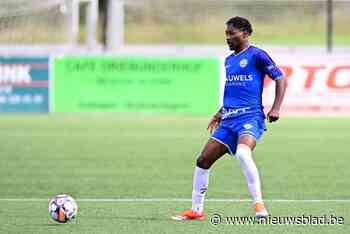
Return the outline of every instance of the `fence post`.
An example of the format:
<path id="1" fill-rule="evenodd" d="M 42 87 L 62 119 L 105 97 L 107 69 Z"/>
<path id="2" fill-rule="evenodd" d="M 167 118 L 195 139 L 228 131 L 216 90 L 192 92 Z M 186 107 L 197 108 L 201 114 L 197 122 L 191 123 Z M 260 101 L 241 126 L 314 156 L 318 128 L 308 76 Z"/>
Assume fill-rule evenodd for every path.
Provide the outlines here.
<path id="1" fill-rule="evenodd" d="M 124 4 L 123 0 L 109 0 L 108 3 L 107 24 L 107 28 L 106 49 L 109 51 L 117 50 L 119 48 L 124 45 Z"/>
<path id="2" fill-rule="evenodd" d="M 327 36 L 326 34 L 327 51 L 328 53 L 332 53 L 333 47 L 333 0 L 327 0 L 327 8 L 326 6 L 327 12 L 327 19 L 326 17 L 327 23 Z"/>

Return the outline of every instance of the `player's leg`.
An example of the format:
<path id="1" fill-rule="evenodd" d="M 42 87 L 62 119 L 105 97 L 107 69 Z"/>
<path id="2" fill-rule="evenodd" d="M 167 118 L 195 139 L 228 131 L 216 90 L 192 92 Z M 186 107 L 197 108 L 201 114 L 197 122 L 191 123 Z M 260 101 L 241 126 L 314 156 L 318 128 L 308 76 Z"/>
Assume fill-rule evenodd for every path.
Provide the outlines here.
<path id="1" fill-rule="evenodd" d="M 223 144 L 216 140 L 211 138 L 208 141 L 201 152 L 196 161 L 196 165 L 194 171 L 193 179 L 192 202 L 192 208 L 172 217 L 175 220 L 187 220 L 191 219 L 204 220 L 204 215 L 203 208 L 206 191 L 208 187 L 209 179 L 210 167 L 221 157 L 228 152 L 227 147 Z"/>
<path id="2" fill-rule="evenodd" d="M 263 202 L 261 188 L 261 184 L 258 170 L 252 156 L 252 153 L 256 145 L 256 139 L 254 135 L 250 134 L 243 134 L 239 136 L 237 146 L 236 157 L 239 161 L 242 169 L 247 181 L 248 189 L 254 202 L 256 214 L 257 217 L 267 216 L 268 214 Z"/>
<path id="3" fill-rule="evenodd" d="M 227 152 L 226 146 L 213 139 L 209 139 L 196 161 L 196 165 L 194 171 L 193 181 L 192 200 L 192 210 L 198 212 L 202 212 L 203 208 L 206 191 L 208 187 L 209 179 L 210 167 L 221 157 Z"/>
<path id="4" fill-rule="evenodd" d="M 197 158 L 196 162 L 196 166 L 201 168 L 204 169 L 210 169 L 210 168 L 215 162 L 216 161 L 226 153 L 228 152 L 228 151 L 227 147 L 223 144 L 212 138 L 211 137 L 205 145 L 202 151 L 198 157 Z"/>

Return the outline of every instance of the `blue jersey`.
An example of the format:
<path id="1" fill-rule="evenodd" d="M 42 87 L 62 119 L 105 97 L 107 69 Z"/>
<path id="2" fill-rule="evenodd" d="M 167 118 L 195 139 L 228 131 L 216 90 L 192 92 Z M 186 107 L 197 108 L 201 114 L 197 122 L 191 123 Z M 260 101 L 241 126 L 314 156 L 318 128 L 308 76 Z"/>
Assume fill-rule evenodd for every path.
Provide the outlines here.
<path id="1" fill-rule="evenodd" d="M 281 71 L 267 53 L 263 50 L 254 46 L 249 46 L 249 47 L 237 54 L 232 54 L 226 58 L 225 62 L 226 76 L 222 114 L 222 119 L 226 119 L 248 113 L 259 113 L 263 114 L 262 98 L 264 78 L 267 75 L 274 80 L 284 77 Z"/>

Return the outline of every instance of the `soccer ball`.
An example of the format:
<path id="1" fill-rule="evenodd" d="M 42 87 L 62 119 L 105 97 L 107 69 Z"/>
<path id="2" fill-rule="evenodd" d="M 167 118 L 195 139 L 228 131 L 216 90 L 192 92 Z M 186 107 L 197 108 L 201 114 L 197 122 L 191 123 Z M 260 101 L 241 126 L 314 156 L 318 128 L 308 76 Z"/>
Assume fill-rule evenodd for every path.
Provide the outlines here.
<path id="1" fill-rule="evenodd" d="M 78 208 L 76 201 L 70 196 L 65 194 L 59 194 L 61 195 L 57 195 L 50 200 L 49 203 L 49 208 L 48 208 L 51 218 L 56 221 L 61 223 L 65 223 L 75 218 L 77 214 Z"/>

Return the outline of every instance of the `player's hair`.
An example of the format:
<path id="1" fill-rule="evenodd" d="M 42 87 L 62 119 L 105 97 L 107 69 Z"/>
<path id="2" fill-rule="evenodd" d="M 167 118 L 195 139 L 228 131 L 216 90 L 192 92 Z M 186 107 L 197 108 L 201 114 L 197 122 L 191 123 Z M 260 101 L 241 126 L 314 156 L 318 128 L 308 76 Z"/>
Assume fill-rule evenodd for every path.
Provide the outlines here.
<path id="1" fill-rule="evenodd" d="M 230 18 L 226 23 L 226 25 L 231 25 L 236 28 L 242 31 L 244 31 L 251 35 L 253 31 L 251 23 L 245 18 L 237 16 Z"/>

